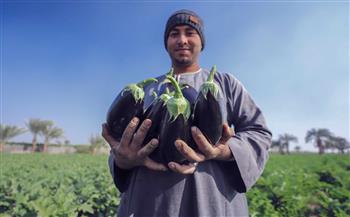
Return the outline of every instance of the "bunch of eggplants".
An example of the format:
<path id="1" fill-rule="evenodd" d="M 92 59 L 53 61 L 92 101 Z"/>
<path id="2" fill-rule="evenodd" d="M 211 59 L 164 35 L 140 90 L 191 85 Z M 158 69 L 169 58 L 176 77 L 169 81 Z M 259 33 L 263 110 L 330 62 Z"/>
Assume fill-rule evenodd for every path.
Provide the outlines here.
<path id="1" fill-rule="evenodd" d="M 150 142 L 152 138 L 159 138 L 159 148 L 155 149 L 150 156 L 153 159 L 159 162 L 167 163 L 171 161 L 182 162 L 185 160 L 179 152 L 177 151 L 175 146 L 173 145 L 176 139 L 180 139 L 188 141 L 191 120 L 190 118 L 190 114 L 197 96 L 197 91 L 192 87 L 186 84 L 180 86 L 173 77 L 173 71 L 171 70 L 166 75 L 166 77 L 161 84 L 160 96 L 146 109 L 144 119 L 149 119 L 153 122 L 144 140 L 144 144 Z M 186 111 L 178 112 L 183 116 L 170 121 L 170 116 L 179 116 L 180 114 L 175 114 L 173 110 L 182 110 L 176 107 L 181 106 L 181 103 L 185 103 Z M 181 128 L 181 132 L 176 129 Z"/>
<path id="2" fill-rule="evenodd" d="M 174 80 L 172 68 L 166 75 L 166 77 L 161 84 L 159 95 L 153 94 L 154 99 L 150 106 L 144 110 L 143 107 L 143 99 L 145 94 L 143 90 L 144 86 L 151 82 L 155 82 L 157 79 L 148 79 L 136 84 L 131 84 L 124 88 L 111 105 L 107 115 L 107 122 L 113 138 L 120 139 L 126 127 L 133 117 L 139 117 L 141 121 L 149 119 L 153 122 L 143 142 L 144 145 L 148 143 L 154 138 L 159 138 L 159 147 L 149 156 L 153 159 L 166 164 L 172 161 L 185 164 L 186 160 L 183 155 L 179 152 L 175 146 L 175 141 L 178 139 L 185 141 L 190 147 L 196 150 L 197 148 L 191 134 L 191 126 L 195 126 L 199 128 L 211 144 L 215 145 L 219 141 L 222 131 L 222 115 L 218 98 L 219 87 L 214 82 L 214 76 L 216 72 L 216 67 L 214 66 L 211 71 L 207 81 L 202 84 L 198 93 L 192 86 L 185 84 L 181 86 Z"/>

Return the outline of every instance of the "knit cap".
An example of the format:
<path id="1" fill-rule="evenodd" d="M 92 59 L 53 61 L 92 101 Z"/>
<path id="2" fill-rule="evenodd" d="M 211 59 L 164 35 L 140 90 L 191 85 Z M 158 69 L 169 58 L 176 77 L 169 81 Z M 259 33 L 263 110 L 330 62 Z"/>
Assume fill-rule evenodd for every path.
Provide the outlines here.
<path id="1" fill-rule="evenodd" d="M 182 25 L 188 25 L 195 29 L 198 33 L 201 39 L 202 49 L 203 51 L 205 43 L 205 38 L 203 33 L 204 29 L 203 21 L 202 20 L 195 12 L 189 10 L 183 9 L 173 13 L 169 18 L 166 24 L 166 26 L 164 34 L 164 42 L 166 50 L 167 48 L 167 40 L 170 32 L 175 26 Z"/>

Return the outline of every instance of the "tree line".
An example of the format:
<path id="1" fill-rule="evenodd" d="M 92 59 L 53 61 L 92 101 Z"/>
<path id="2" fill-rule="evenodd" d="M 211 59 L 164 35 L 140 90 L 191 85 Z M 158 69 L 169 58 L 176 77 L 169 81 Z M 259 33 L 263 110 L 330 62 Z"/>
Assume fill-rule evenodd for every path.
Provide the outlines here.
<path id="1" fill-rule="evenodd" d="M 24 133 L 29 132 L 33 135 L 32 142 L 31 152 L 37 152 L 38 137 L 42 136 L 44 140 L 42 152 L 48 152 L 48 147 L 50 143 L 53 139 L 60 139 L 65 138 L 64 144 L 69 144 L 69 140 L 64 137 L 64 130 L 54 125 L 54 122 L 50 120 L 42 120 L 37 118 L 33 118 L 28 120 L 25 124 L 25 128 L 20 127 L 11 125 L 0 124 L 0 152 L 2 152 L 4 148 L 4 145 L 8 143 L 11 139 Z M 101 136 L 97 135 L 92 135 L 89 139 L 90 145 L 89 149 L 94 155 L 98 149 L 106 145 L 105 141 Z"/>
<path id="2" fill-rule="evenodd" d="M 42 152 L 47 152 L 49 143 L 54 139 L 64 138 L 64 131 L 60 128 L 54 126 L 54 122 L 50 120 L 33 119 L 29 119 L 29 121 L 25 123 L 26 128 L 9 125 L 0 124 L 0 152 L 2 152 L 5 144 L 15 137 L 29 131 L 33 135 L 31 152 L 35 152 L 37 150 L 38 136 L 43 136 L 44 138 L 43 148 Z M 350 143 L 343 137 L 336 136 L 329 130 L 324 128 L 318 129 L 313 128 L 306 132 L 305 141 L 307 143 L 311 142 L 318 150 L 318 154 L 323 154 L 327 150 L 337 150 L 341 153 L 345 153 L 345 150 L 350 149 Z M 272 148 L 277 148 L 280 154 L 289 154 L 290 152 L 289 147 L 291 142 L 298 143 L 298 138 L 291 134 L 286 133 L 278 136 L 278 139 L 272 141 Z M 107 145 L 106 143 L 100 135 L 91 135 L 89 141 L 90 144 L 89 151 L 94 154 L 100 148 Z M 300 151 L 301 147 L 299 146 L 295 146 L 296 151 Z M 64 143 L 69 145 L 69 140 L 66 139 Z"/>
<path id="3" fill-rule="evenodd" d="M 307 131 L 305 138 L 305 143 L 313 143 L 314 147 L 318 149 L 318 154 L 324 154 L 326 150 L 338 150 L 339 153 L 345 153 L 346 149 L 350 149 L 350 145 L 349 141 L 345 138 L 335 135 L 328 129 L 323 128 L 317 129 L 314 128 Z M 280 154 L 289 154 L 290 152 L 289 147 L 291 142 L 297 143 L 299 139 L 295 136 L 290 134 L 284 133 L 286 134 L 279 135 L 278 139 L 272 141 L 272 148 L 277 148 Z M 300 152 L 301 147 L 296 145 L 295 150 Z"/>

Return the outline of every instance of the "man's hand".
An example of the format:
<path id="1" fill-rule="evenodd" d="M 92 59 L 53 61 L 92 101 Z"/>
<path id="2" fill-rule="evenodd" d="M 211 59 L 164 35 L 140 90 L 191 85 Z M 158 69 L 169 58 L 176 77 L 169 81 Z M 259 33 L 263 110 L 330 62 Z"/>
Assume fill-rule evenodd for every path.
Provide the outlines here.
<path id="1" fill-rule="evenodd" d="M 168 164 L 169 168 L 176 172 L 183 174 L 191 174 L 195 171 L 197 163 L 202 162 L 206 160 L 214 159 L 226 161 L 232 160 L 233 158 L 231 151 L 229 147 L 226 143 L 234 134 L 233 130 L 225 123 L 223 126 L 223 132 L 219 142 L 215 145 L 210 144 L 209 142 L 202 133 L 197 127 L 192 127 L 191 129 L 193 137 L 196 143 L 198 148 L 201 152 L 201 153 L 195 151 L 190 147 L 182 140 L 176 140 L 175 144 L 177 148 L 184 156 L 187 160 L 191 162 L 195 162 L 196 163 L 191 163 L 187 165 L 181 165 L 175 162 L 171 162 Z"/>
<path id="2" fill-rule="evenodd" d="M 166 171 L 167 169 L 164 165 L 156 162 L 149 158 L 148 155 L 153 152 L 158 145 L 158 139 L 152 139 L 149 143 L 142 147 L 143 141 L 152 123 L 149 119 L 144 120 L 139 128 L 135 134 L 135 132 L 139 122 L 139 119 L 135 117 L 132 120 L 125 129 L 120 142 L 116 141 L 110 134 L 107 127 L 106 122 L 102 126 L 102 134 L 103 138 L 107 141 L 111 148 L 111 150 L 115 157 L 115 162 L 117 166 L 123 169 L 130 169 L 137 166 L 144 166 L 152 170 L 162 171 Z"/>

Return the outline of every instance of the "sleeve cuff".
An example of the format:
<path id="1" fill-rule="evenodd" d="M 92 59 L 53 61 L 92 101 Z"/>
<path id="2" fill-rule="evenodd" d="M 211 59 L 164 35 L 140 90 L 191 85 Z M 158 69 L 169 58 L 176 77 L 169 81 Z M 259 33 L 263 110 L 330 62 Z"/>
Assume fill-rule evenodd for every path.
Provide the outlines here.
<path id="1" fill-rule="evenodd" d="M 120 192 L 125 192 L 127 189 L 129 185 L 130 178 L 133 170 L 128 170 L 122 169 L 117 166 L 114 161 L 114 155 L 111 153 L 108 160 L 109 164 L 110 172 L 113 178 L 114 183 L 117 188 Z"/>
<path id="2" fill-rule="evenodd" d="M 231 138 L 228 142 L 230 148 L 233 156 L 235 166 L 234 164 L 235 175 L 239 177 L 238 180 L 238 186 L 240 186 L 240 190 L 244 192 L 248 191 L 252 187 L 259 177 L 261 175 L 256 162 L 256 156 L 252 153 L 254 153 L 251 149 L 250 145 L 245 144 L 241 139 L 235 136 Z"/>

